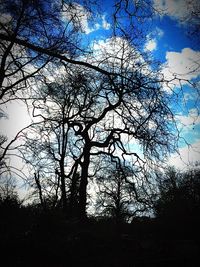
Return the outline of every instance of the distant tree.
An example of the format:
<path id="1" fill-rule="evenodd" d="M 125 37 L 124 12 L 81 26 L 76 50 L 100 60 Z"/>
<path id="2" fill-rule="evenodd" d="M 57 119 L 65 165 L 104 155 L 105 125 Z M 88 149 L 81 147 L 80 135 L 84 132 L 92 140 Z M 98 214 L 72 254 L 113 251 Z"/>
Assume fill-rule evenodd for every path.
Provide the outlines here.
<path id="1" fill-rule="evenodd" d="M 0 178 L 5 170 L 6 165 L 5 160 L 3 145 L 6 143 L 7 139 L 7 137 L 3 134 L 1 132 L 0 137 Z M 0 111 L 0 120 L 5 117 L 6 117 L 5 113 L 1 110 Z"/>
<path id="2" fill-rule="evenodd" d="M 160 192 L 159 197 L 154 206 L 156 216 L 163 218 L 180 218 L 194 216 L 200 216 L 200 169 L 194 169 L 183 172 L 178 171 L 173 168 L 169 168 L 167 172 L 161 177 L 159 186 Z"/>
<path id="3" fill-rule="evenodd" d="M 4 215 L 10 212 L 11 212 L 12 209 L 17 209 L 21 206 L 22 202 L 22 200 L 20 200 L 16 189 L 16 183 L 15 179 L 7 174 L 6 176 L 0 176 L 0 209 L 1 215 Z"/>
<path id="4" fill-rule="evenodd" d="M 11 176 L 6 176 L 8 177 L 1 177 L 0 182 L 0 191 L 1 199 L 3 199 L 9 197 L 15 197 L 16 193 L 16 189 L 15 191 L 16 186 L 15 181 Z"/>
<path id="5" fill-rule="evenodd" d="M 46 199 L 54 195 L 55 204 L 61 203 L 64 211 L 69 216 L 76 208 L 78 199 L 77 194 L 78 196 L 79 172 L 80 156 L 81 152 L 78 145 L 78 140 L 74 133 L 73 127 L 66 121 L 74 118 L 80 113 L 82 97 L 85 98 L 81 91 L 85 85 L 80 83 L 81 81 L 79 80 L 80 85 L 74 85 L 74 77 L 70 76 L 70 74 L 67 78 L 65 73 L 56 78 L 55 82 L 46 82 L 38 92 L 38 99 L 35 99 L 32 104 L 33 110 L 32 115 L 39 120 L 39 123 L 30 127 L 25 136 L 24 135 L 25 147 L 20 149 L 22 157 L 31 167 L 31 173 L 36 178 L 29 180 L 34 186 L 42 204 L 43 198 Z"/>
<path id="6" fill-rule="evenodd" d="M 97 174 L 96 180 L 98 187 L 97 194 L 96 211 L 98 215 L 102 216 L 106 216 L 110 217 L 115 220 L 117 224 L 130 221 L 133 217 L 146 211 L 148 211 L 150 202 L 148 204 L 148 196 L 145 191 L 141 184 L 138 183 L 138 171 L 135 167 L 135 170 L 129 167 L 123 167 L 117 166 L 113 163 L 107 164 L 107 168 L 102 168 L 101 175 Z"/>

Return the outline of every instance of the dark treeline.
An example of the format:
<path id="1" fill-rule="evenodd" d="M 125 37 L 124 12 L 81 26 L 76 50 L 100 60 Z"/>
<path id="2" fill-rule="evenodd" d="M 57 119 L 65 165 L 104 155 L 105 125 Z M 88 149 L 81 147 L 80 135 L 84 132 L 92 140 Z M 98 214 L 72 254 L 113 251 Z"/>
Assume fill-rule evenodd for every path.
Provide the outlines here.
<path id="1" fill-rule="evenodd" d="M 10 184 L 5 192 L 5 187 L 1 187 L 0 209 L 1 217 L 0 226 L 2 262 L 4 261 L 6 266 L 28 266 L 48 266 L 144 266 L 177 266 L 180 264 L 183 266 L 195 266 L 198 259 L 200 234 L 199 230 L 200 216 L 200 172 L 197 168 L 183 173 L 170 167 L 160 178 L 159 191 L 156 198 L 152 194 L 152 205 L 151 216 L 147 216 L 141 212 L 139 217 L 136 215 L 131 217 L 131 221 L 127 222 L 126 216 L 122 217 L 122 213 L 127 215 L 126 205 L 124 207 L 124 213 L 117 206 L 114 200 L 109 199 L 109 203 L 112 208 L 108 213 L 108 204 L 100 216 L 98 212 L 88 217 L 87 221 L 83 222 L 77 219 L 66 217 L 61 206 L 53 206 L 53 199 L 46 200 L 44 207 L 42 203 L 35 203 L 24 205 L 19 199 L 14 189 Z"/>

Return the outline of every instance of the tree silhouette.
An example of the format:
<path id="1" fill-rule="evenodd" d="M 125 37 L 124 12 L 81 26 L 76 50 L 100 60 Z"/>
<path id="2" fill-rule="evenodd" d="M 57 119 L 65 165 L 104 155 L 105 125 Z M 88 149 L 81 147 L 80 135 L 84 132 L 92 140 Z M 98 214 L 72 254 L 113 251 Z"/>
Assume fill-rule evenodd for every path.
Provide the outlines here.
<path id="1" fill-rule="evenodd" d="M 148 196 L 143 189 L 141 184 L 139 184 L 137 179 L 137 175 L 139 171 L 135 168 L 135 170 L 129 167 L 123 167 L 117 166 L 113 163 L 107 163 L 107 166 L 101 169 L 100 173 L 98 173 L 96 179 L 98 187 L 97 194 L 96 212 L 101 216 L 107 216 L 113 218 L 117 224 L 124 222 L 130 222 L 131 219 L 138 214 L 148 210 L 149 209 L 148 200 Z"/>
<path id="2" fill-rule="evenodd" d="M 161 180 L 160 185 L 160 195 L 158 199 L 155 204 L 155 212 L 158 217 L 164 218 L 179 219 L 185 218 L 193 216 L 199 216 L 200 187 L 200 179 L 199 175 L 200 175 L 199 169 L 193 169 L 183 172 L 178 171 L 173 168 L 169 168 L 169 169 L 164 175 Z"/>
<path id="3" fill-rule="evenodd" d="M 79 216 L 83 219 L 86 215 L 87 191 L 87 186 L 92 170 L 91 162 L 94 162 L 100 155 L 105 155 L 120 162 L 120 157 L 123 159 L 124 163 L 132 158 L 134 164 L 144 170 L 144 166 L 147 160 L 160 159 L 172 148 L 169 139 L 172 140 L 172 136 L 170 128 L 172 124 L 168 124 L 167 118 L 173 117 L 171 112 L 167 105 L 167 95 L 163 91 L 153 73 L 143 72 L 143 67 L 146 68 L 144 62 L 139 73 L 136 69 L 129 69 L 130 67 L 134 68 L 135 60 L 139 60 L 139 56 L 135 50 L 128 50 L 127 43 L 125 42 L 112 47 L 120 51 L 115 62 L 116 55 L 111 54 L 105 55 L 109 60 L 105 63 L 108 67 L 120 75 L 116 81 L 100 74 L 83 69 L 75 68 L 66 74 L 62 73 L 61 77 L 57 76 L 57 81 L 48 83 L 43 88 L 39 88 L 38 96 L 38 100 L 34 100 L 32 104 L 33 110 L 33 116 L 41 119 L 41 122 L 33 128 L 38 142 L 33 137 L 28 141 L 33 150 L 34 155 L 42 155 L 37 164 L 46 166 L 50 164 L 60 177 L 63 205 L 66 203 L 66 187 L 70 188 L 70 182 L 66 186 L 67 181 L 70 181 L 77 171 L 80 173 L 79 196 Z M 135 152 L 133 146 L 130 145 L 133 140 L 137 141 L 145 153 L 145 158 L 140 157 L 139 153 Z M 120 61 L 122 65 L 119 65 L 118 57 L 121 56 Z M 127 53 L 132 58 L 127 60 Z"/>

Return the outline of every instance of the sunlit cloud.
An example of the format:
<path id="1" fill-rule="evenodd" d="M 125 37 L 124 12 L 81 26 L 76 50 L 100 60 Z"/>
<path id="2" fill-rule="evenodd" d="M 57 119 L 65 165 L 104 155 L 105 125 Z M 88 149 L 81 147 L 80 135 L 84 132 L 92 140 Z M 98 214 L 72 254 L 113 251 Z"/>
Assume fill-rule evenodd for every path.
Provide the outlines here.
<path id="1" fill-rule="evenodd" d="M 153 40 L 150 40 L 146 43 L 145 48 L 145 50 L 151 51 L 156 50 L 157 46 L 157 43 L 155 39 L 151 39 Z"/>
<path id="2" fill-rule="evenodd" d="M 163 37 L 164 33 L 164 31 L 158 27 L 156 27 L 147 37 L 147 41 L 145 45 L 144 46 L 144 50 L 147 51 L 153 51 L 157 49 L 157 41 Z"/>
<path id="3" fill-rule="evenodd" d="M 194 79 L 195 79 L 200 76 L 200 51 L 195 51 L 190 48 L 185 48 L 180 52 L 167 52 L 166 55 L 166 62 L 163 66 L 162 72 L 166 81 L 170 81 L 166 84 L 166 89 L 168 85 L 170 87 L 176 86 L 174 87 L 179 87 L 182 85 L 187 84 Z"/>
<path id="4" fill-rule="evenodd" d="M 185 146 L 185 147 L 179 149 L 179 153 L 172 154 L 168 162 L 169 164 L 170 165 L 175 166 L 175 167 L 180 169 L 183 170 L 187 168 L 193 167 L 195 163 L 200 161 L 200 138 L 198 141 L 193 144 L 189 146 Z"/>
<path id="5" fill-rule="evenodd" d="M 27 108 L 23 103 L 17 102 L 9 102 L 11 103 L 7 103 L 6 106 L 3 106 L 3 109 L 7 116 L 7 118 L 0 119 L 0 133 L 4 134 L 8 137 L 8 141 L 15 137 L 16 134 L 23 128 L 29 125 L 31 122 L 29 114 L 27 112 Z"/>
<path id="6" fill-rule="evenodd" d="M 111 37 L 113 38 L 108 38 L 103 40 L 101 39 L 93 42 L 92 47 L 93 52 L 88 59 L 89 62 L 94 64 L 98 63 L 98 66 L 102 66 L 106 65 L 108 67 L 110 66 L 112 69 L 114 65 L 116 69 L 121 66 L 121 59 L 123 59 L 123 66 L 124 70 L 127 68 L 135 69 L 139 68 L 140 72 L 147 75 L 151 73 L 150 72 L 149 66 L 145 61 L 143 57 L 140 52 L 125 39 L 120 37 Z"/>
<path id="7" fill-rule="evenodd" d="M 156 26 L 151 32 L 151 33 L 148 34 L 147 39 L 148 37 L 150 41 L 150 39 L 156 40 L 154 41 L 157 42 L 155 41 L 161 39 L 164 35 L 164 31 L 160 28 Z"/>
<path id="8" fill-rule="evenodd" d="M 164 1 L 157 0 L 153 0 L 154 7 L 158 12 L 158 14 L 162 16 L 165 15 L 172 17 L 172 18 L 177 20 L 182 23 L 187 23 L 187 19 L 190 18 L 190 22 L 196 23 L 195 19 L 193 15 L 196 11 L 200 9 L 200 1 L 198 0 L 173 0 L 162 0 Z"/>
<path id="9" fill-rule="evenodd" d="M 66 4 L 64 9 L 62 13 L 62 19 L 65 20 L 70 21 L 73 23 L 74 27 L 87 34 L 88 34 L 95 30 L 95 28 L 91 28 L 89 25 L 89 20 L 91 17 L 91 16 L 90 12 L 85 9 L 84 8 L 83 6 L 77 3 L 72 3 L 74 4 L 68 5 Z M 98 25 L 95 26 L 98 28 Z"/>
<path id="10" fill-rule="evenodd" d="M 200 129 L 200 117 L 199 112 L 197 108 L 193 108 L 189 110 L 188 114 L 184 115 L 183 114 L 177 115 L 175 117 L 177 123 L 177 127 L 179 130 L 181 136 L 185 138 L 186 138 L 189 143 L 193 143 L 194 141 L 195 140 L 199 138 L 200 136 L 199 127 Z"/>
<path id="11" fill-rule="evenodd" d="M 192 108 L 191 110 L 190 108 L 188 115 L 186 116 L 180 115 L 176 116 L 178 122 L 184 126 L 191 126 L 195 125 L 200 124 L 200 116 L 198 111 L 197 108 Z"/>
<path id="12" fill-rule="evenodd" d="M 102 25 L 103 29 L 108 30 L 109 30 L 111 26 L 110 23 L 107 22 L 106 17 L 104 14 L 102 17 Z"/>
<path id="13" fill-rule="evenodd" d="M 168 64 L 169 68 L 173 74 L 174 73 L 175 73 L 181 76 L 183 76 L 187 79 L 191 80 L 192 78 L 196 78 L 199 74 L 200 76 L 200 68 L 199 70 L 200 64 L 200 53 L 199 51 L 195 51 L 190 48 L 184 48 L 180 53 L 178 52 L 167 52 L 166 57 Z"/>
<path id="14" fill-rule="evenodd" d="M 86 34 L 89 34 L 100 29 L 108 30 L 110 29 L 110 25 L 107 21 L 106 18 L 106 14 L 102 15 L 99 21 L 95 23 L 95 21 L 91 22 L 92 18 L 92 14 L 81 5 L 77 3 L 72 3 L 74 4 L 68 5 L 66 3 L 65 8 L 62 14 L 62 19 L 64 20 L 71 21 L 76 28 L 82 32 Z"/>

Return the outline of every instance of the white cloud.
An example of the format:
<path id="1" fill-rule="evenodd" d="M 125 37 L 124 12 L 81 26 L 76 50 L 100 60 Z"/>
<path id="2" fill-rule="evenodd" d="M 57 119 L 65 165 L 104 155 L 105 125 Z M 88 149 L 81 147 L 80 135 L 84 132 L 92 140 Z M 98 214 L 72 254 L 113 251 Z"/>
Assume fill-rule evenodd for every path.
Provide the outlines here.
<path id="1" fill-rule="evenodd" d="M 188 116 L 184 116 L 180 115 L 176 116 L 177 121 L 181 124 L 185 126 L 191 126 L 195 124 L 195 125 L 200 124 L 200 118 L 198 110 L 195 108 L 193 108 L 189 110 L 189 112 Z"/>
<path id="2" fill-rule="evenodd" d="M 102 61 L 102 64 L 106 63 L 107 64 L 111 64 L 111 66 L 121 66 L 121 59 L 125 60 L 124 61 L 123 63 L 125 68 L 129 66 L 132 68 L 137 68 L 139 64 L 141 68 L 141 70 L 147 68 L 147 67 L 142 56 L 139 52 L 138 50 L 131 46 L 129 42 L 126 40 L 120 37 L 111 37 L 113 38 L 108 38 L 104 40 L 100 40 L 96 41 L 93 42 L 93 54 L 89 59 L 91 63 L 92 61 L 97 62 L 99 66 Z"/>
<path id="3" fill-rule="evenodd" d="M 147 51 L 153 51 L 157 49 L 157 40 L 158 40 L 163 37 L 164 33 L 165 32 L 158 27 L 156 27 L 147 37 L 147 41 L 144 47 L 144 50 Z"/>
<path id="4" fill-rule="evenodd" d="M 152 30 L 150 34 L 148 34 L 147 38 L 152 39 L 159 39 L 163 37 L 164 33 L 164 32 L 161 28 L 157 27 L 156 27 L 153 29 Z"/>
<path id="5" fill-rule="evenodd" d="M 91 13 L 85 9 L 84 8 L 83 6 L 77 3 L 72 3 L 74 4 L 67 5 L 66 3 L 65 8 L 62 14 L 62 19 L 65 20 L 72 21 L 73 25 L 79 30 L 88 34 L 95 30 L 95 28 L 91 28 L 89 25 L 89 20 L 91 17 Z M 97 24 L 96 27 L 98 27 Z"/>
<path id="6" fill-rule="evenodd" d="M 200 59 L 200 52 L 192 50 L 193 49 L 188 48 L 184 48 L 181 52 L 182 53 L 176 52 L 167 52 L 166 58 L 168 63 L 168 65 L 171 71 L 176 74 L 185 76 L 187 79 L 192 80 L 190 79 L 195 78 L 199 75 L 200 75 L 199 65 Z"/>
<path id="7" fill-rule="evenodd" d="M 89 34 L 101 28 L 106 29 L 104 30 L 109 30 L 111 25 L 107 22 L 106 17 L 106 15 L 102 15 L 100 21 L 101 22 L 94 23 L 91 27 L 90 23 L 89 23 L 92 18 L 92 14 L 81 5 L 77 3 L 72 3 L 74 4 L 67 5 L 66 3 L 65 8 L 62 14 L 62 19 L 65 20 L 71 21 L 76 28 L 80 31 L 85 32 L 83 33 Z"/>
<path id="8" fill-rule="evenodd" d="M 167 15 L 173 18 L 178 20 L 182 23 L 187 23 L 187 19 L 190 18 L 190 22 L 194 22 L 192 14 L 196 12 L 196 11 L 200 9 L 200 1 L 198 0 L 161 0 L 153 0 L 154 7 L 158 12 L 159 14 L 163 15 Z"/>
<path id="9" fill-rule="evenodd" d="M 166 62 L 163 66 L 163 68 L 162 72 L 165 80 L 169 81 L 171 82 L 167 85 L 171 87 L 174 86 L 180 87 L 180 83 L 178 79 L 181 79 L 181 83 L 182 85 L 187 83 L 187 81 L 191 81 L 192 79 L 197 78 L 200 74 L 200 51 L 195 51 L 189 48 L 185 48 L 180 52 L 167 52 L 166 55 Z"/>
<path id="10" fill-rule="evenodd" d="M 109 30 L 111 26 L 110 23 L 109 24 L 106 20 L 106 16 L 104 14 L 102 17 L 102 26 L 105 30 Z"/>
<path id="11" fill-rule="evenodd" d="M 174 166 L 182 170 L 186 168 L 192 167 L 195 162 L 200 161 L 200 140 L 199 140 L 191 146 L 185 146 L 184 148 L 180 148 L 179 150 L 179 154 L 177 153 L 173 154 L 169 160 L 169 164 Z"/>
<path id="12" fill-rule="evenodd" d="M 101 28 L 101 26 L 99 23 L 95 23 L 94 28 L 92 29 L 97 30 Z"/>
<path id="13" fill-rule="evenodd" d="M 195 140 L 199 139 L 200 135 L 199 129 L 200 125 L 200 117 L 197 108 L 192 108 L 191 110 L 190 108 L 188 115 L 177 115 L 175 118 L 177 123 L 177 127 L 179 131 L 180 136 L 186 139 L 188 143 L 192 143 Z"/>
<path id="14" fill-rule="evenodd" d="M 163 37 L 164 33 L 164 31 L 158 27 L 156 27 L 155 34 L 156 36 L 160 38 Z"/>
<path id="15" fill-rule="evenodd" d="M 157 48 L 157 43 L 155 39 L 151 39 L 153 40 L 149 40 L 146 44 L 145 47 L 145 50 L 153 51 L 154 50 Z"/>
<path id="16" fill-rule="evenodd" d="M 16 134 L 23 128 L 29 125 L 31 122 L 29 114 L 28 114 L 26 105 L 21 102 L 17 102 L 12 101 L 14 102 L 10 102 L 3 106 L 2 105 L 2 110 L 5 112 L 8 117 L 8 119 L 0 119 L 0 127 L 1 131 L 0 132 L 4 134 L 8 137 L 8 141 L 15 137 Z"/>
<path id="17" fill-rule="evenodd" d="M 93 53 L 87 56 L 87 62 L 88 62 L 99 67 L 108 69 L 109 67 L 111 72 L 114 71 L 115 73 L 119 71 L 121 74 L 121 71 L 127 72 L 127 70 L 132 70 L 130 71 L 138 70 L 142 75 L 146 75 L 152 77 L 158 74 L 153 72 L 148 62 L 144 59 L 142 54 L 133 46 L 125 39 L 120 37 L 113 37 L 102 40 L 94 41 L 92 45 L 92 49 Z M 123 63 L 123 68 L 122 66 Z"/>

